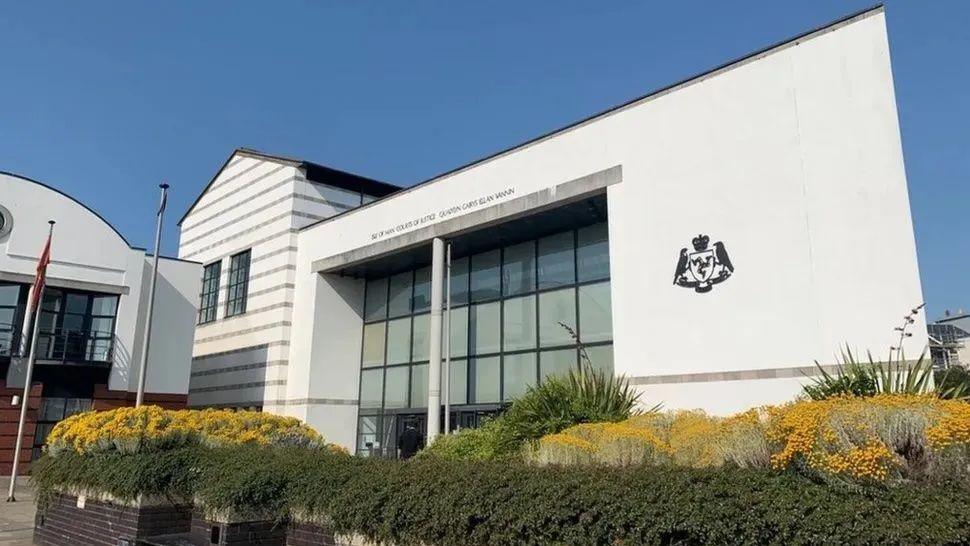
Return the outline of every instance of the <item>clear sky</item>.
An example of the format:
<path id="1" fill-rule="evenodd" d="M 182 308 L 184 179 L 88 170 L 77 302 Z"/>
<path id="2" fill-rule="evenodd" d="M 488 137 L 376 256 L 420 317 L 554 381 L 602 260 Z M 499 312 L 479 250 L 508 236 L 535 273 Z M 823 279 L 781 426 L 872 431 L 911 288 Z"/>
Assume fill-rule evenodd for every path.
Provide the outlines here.
<path id="1" fill-rule="evenodd" d="M 298 157 L 406 186 L 872 5 L 864 0 L 764 1 L 714 2 L 228 2 L 10 2 L 0 12 L 0 169 L 37 179 L 66 192 L 97 210 L 138 246 L 151 247 L 158 182 L 164 179 L 173 185 L 162 253 L 177 253 L 177 221 L 234 147 L 243 146 Z M 967 279 L 970 263 L 970 1 L 890 0 L 886 3 L 897 97 L 924 293 L 933 319 L 947 308 L 970 308 Z M 845 275 L 863 275 L 878 264 L 846 264 Z"/>

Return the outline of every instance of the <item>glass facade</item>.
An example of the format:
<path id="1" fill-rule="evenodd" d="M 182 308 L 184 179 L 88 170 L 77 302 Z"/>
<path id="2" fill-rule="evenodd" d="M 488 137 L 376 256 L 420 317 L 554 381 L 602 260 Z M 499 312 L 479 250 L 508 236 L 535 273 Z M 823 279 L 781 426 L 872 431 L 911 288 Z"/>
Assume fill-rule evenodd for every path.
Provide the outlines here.
<path id="1" fill-rule="evenodd" d="M 607 224 L 600 223 L 451 260 L 450 356 L 450 405 L 494 411 L 546 377 L 579 367 L 578 335 L 594 367 L 612 372 L 612 333 Z M 427 378 L 429 338 L 430 268 L 424 268 L 366 282 L 360 390 L 360 417 L 358 425 L 358 453 L 395 456 L 396 427 L 405 415 L 422 413 L 427 403 Z"/>

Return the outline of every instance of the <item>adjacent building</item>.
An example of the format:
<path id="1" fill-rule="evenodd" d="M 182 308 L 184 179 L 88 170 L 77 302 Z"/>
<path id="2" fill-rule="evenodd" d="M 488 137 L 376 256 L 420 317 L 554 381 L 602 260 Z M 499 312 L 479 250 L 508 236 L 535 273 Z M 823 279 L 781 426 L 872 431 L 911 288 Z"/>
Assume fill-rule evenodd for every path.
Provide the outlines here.
<path id="1" fill-rule="evenodd" d="M 970 339 L 970 316 L 961 309 L 952 314 L 948 309 L 944 316 L 933 323 L 927 325 L 930 354 L 934 365 L 938 368 L 945 369 L 955 365 L 970 367 L 970 348 L 967 347 L 967 343 Z"/>
<path id="2" fill-rule="evenodd" d="M 37 454 L 54 423 L 78 411 L 133 405 L 142 350 L 152 260 L 143 249 L 135 247 L 97 213 L 71 197 L 40 182 L 9 173 L 0 173 L 0 397 L 0 472 L 9 472 L 20 410 L 11 403 L 23 390 L 32 324 L 26 319 L 28 295 L 48 233 L 48 220 L 56 220 L 37 337 L 37 358 L 32 383 L 25 448 Z M 194 325 L 197 310 L 201 265 L 195 262 L 170 258 L 160 258 L 145 400 L 149 403 L 183 407 L 187 396 Z M 29 463 L 32 454 L 26 450 L 20 459 Z"/>
<path id="3" fill-rule="evenodd" d="M 244 150 L 234 152 L 182 221 L 180 257 L 203 262 L 204 270 L 190 390 L 190 404 L 250 407 L 301 417 L 333 441 L 364 454 L 394 456 L 397 436 L 408 423 L 433 431 L 443 419 L 439 401 L 449 400 L 451 427 L 471 426 L 547 376 L 587 363 L 629 378 L 645 403 L 726 413 L 794 398 L 816 361 L 830 366 L 842 345 L 882 352 L 895 343 L 899 318 L 922 301 L 883 9 L 878 7 L 807 33 L 405 189 L 300 161 Z M 907 352 L 918 354 L 928 341 L 920 318 Z"/>

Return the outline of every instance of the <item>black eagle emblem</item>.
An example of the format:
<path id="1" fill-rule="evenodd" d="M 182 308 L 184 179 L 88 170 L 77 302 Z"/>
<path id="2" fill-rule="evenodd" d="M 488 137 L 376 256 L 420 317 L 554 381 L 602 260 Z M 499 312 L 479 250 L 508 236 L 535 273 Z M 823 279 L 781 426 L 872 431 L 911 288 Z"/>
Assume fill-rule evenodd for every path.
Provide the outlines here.
<path id="1" fill-rule="evenodd" d="M 673 284 L 688 288 L 692 288 L 698 293 L 710 292 L 714 286 L 728 279 L 734 272 L 734 268 L 724 244 L 720 241 L 714 243 L 713 248 L 709 248 L 710 236 L 701 234 L 691 240 L 693 251 L 686 247 L 681 249 L 676 266 Z"/>

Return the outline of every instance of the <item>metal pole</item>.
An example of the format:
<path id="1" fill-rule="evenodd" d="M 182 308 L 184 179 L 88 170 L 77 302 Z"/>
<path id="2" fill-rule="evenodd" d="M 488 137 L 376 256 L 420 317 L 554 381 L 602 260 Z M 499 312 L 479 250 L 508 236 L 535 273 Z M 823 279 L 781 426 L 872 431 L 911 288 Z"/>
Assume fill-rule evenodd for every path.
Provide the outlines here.
<path id="1" fill-rule="evenodd" d="M 157 215 L 152 274 L 145 326 L 143 349 L 139 369 L 139 380 L 136 397 L 136 407 L 140 407 L 143 403 L 147 374 L 147 364 L 150 346 L 153 311 L 158 271 L 161 231 L 164 211 L 167 199 L 168 184 L 164 183 L 158 185 L 161 189 L 160 205 Z"/>
<path id="2" fill-rule="evenodd" d="M 429 336 L 430 348 L 429 352 L 427 436 L 427 445 L 431 445 L 439 434 L 441 421 L 440 417 L 441 405 L 441 359 L 442 337 L 442 290 L 444 270 L 444 241 L 440 238 L 435 238 L 432 243 L 431 314 L 430 312 Z"/>
<path id="3" fill-rule="evenodd" d="M 39 328 L 39 319 L 42 306 L 45 283 L 40 288 L 40 292 L 36 298 L 37 303 L 34 310 L 33 325 L 30 348 L 27 365 L 23 398 L 22 396 L 18 427 L 9 486 L 7 502 L 16 502 L 15 495 L 15 489 L 22 446 L 27 411 L 29 403 L 34 364 L 36 359 L 36 351 Z M 49 224 L 49 239 L 50 239 L 55 221 L 51 220 Z"/>
<path id="4" fill-rule="evenodd" d="M 443 392 L 444 408 L 444 435 L 450 434 L 450 385 L 450 337 L 451 315 L 451 243 L 449 242 L 446 247 L 445 272 L 445 316 L 443 341 L 444 347 L 444 366 L 442 371 L 444 380 Z"/>

